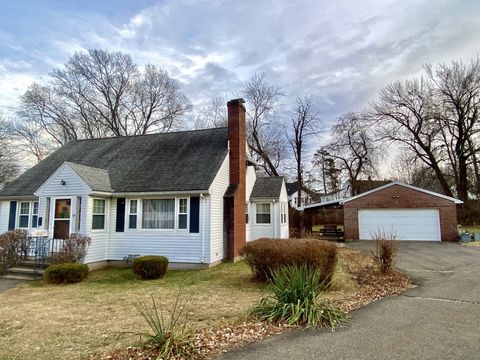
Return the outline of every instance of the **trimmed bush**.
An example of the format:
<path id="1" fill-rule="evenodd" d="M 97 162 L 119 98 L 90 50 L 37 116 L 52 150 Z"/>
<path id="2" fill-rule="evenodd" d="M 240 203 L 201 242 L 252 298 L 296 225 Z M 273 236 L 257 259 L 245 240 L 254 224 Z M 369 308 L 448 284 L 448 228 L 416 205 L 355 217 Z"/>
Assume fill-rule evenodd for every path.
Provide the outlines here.
<path id="1" fill-rule="evenodd" d="M 320 270 L 320 282 L 328 285 L 334 273 L 337 260 L 337 248 L 336 244 L 325 241 L 310 239 L 275 239 L 263 238 L 247 243 L 241 251 L 252 271 L 254 278 L 263 281 L 271 279 L 274 271 L 283 266 L 305 266 Z"/>
<path id="2" fill-rule="evenodd" d="M 64 263 L 66 264 L 55 264 L 48 266 L 44 273 L 44 280 L 48 283 L 54 284 L 69 283 L 73 283 L 80 282 L 88 277 L 89 270 L 87 264 Z"/>
<path id="3" fill-rule="evenodd" d="M 167 258 L 163 256 L 141 256 L 143 257 L 138 257 L 133 260 L 132 268 L 134 273 L 138 275 L 144 279 L 157 279 L 163 277 L 167 270 L 169 262 Z"/>

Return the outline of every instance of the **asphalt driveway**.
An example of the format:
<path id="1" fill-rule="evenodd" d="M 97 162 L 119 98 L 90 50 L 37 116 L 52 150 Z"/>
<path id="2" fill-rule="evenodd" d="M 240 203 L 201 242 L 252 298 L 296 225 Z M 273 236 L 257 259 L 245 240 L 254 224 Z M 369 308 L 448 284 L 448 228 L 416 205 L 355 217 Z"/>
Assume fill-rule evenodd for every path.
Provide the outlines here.
<path id="1" fill-rule="evenodd" d="M 325 330 L 309 331 L 295 331 L 252 344 L 233 352 L 222 355 L 221 360 L 246 359 L 258 360 L 267 359 L 444 359 L 480 359 L 480 248 L 468 248 L 455 244 L 416 242 L 402 242 L 397 266 L 409 276 L 419 286 L 405 292 L 401 295 L 380 300 L 352 313 L 351 318 L 352 325 L 342 327 L 333 333 Z M 372 242 L 357 242 L 349 246 L 366 250 L 371 250 Z"/>

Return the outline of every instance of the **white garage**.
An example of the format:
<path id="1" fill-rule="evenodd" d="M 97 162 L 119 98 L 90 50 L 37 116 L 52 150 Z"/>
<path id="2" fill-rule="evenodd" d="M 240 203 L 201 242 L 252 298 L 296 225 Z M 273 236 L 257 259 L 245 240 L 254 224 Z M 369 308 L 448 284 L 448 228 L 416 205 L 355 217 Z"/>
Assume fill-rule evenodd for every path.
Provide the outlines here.
<path id="1" fill-rule="evenodd" d="M 438 209 L 358 209 L 359 238 L 362 240 L 371 240 L 374 234 L 380 231 L 389 234 L 394 234 L 398 240 L 407 241 L 405 240 L 422 241 L 441 241 L 440 218 Z"/>

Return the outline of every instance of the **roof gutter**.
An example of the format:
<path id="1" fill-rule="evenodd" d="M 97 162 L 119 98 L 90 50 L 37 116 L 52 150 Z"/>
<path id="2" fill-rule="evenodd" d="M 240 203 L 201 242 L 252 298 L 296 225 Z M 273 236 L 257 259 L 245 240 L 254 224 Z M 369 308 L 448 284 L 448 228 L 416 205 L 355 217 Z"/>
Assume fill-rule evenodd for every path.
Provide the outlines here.
<path id="1" fill-rule="evenodd" d="M 0 196 L 0 200 L 35 200 L 39 197 L 33 194 L 31 195 L 2 195 Z"/>
<path id="2" fill-rule="evenodd" d="M 202 195 L 200 194 L 207 195 L 211 193 L 207 190 L 190 190 L 188 191 L 168 191 L 158 192 L 160 191 L 154 192 L 112 192 L 92 191 L 89 195 L 100 196 L 118 197 L 135 196 L 144 196 L 167 195 L 189 195 L 193 194 L 198 195 Z"/>

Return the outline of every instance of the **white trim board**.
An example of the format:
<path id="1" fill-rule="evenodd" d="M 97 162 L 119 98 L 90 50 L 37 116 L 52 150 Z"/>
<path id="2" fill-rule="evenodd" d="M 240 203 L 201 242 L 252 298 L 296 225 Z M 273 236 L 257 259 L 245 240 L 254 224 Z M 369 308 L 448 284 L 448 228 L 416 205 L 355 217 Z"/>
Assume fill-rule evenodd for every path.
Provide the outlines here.
<path id="1" fill-rule="evenodd" d="M 343 200 L 339 204 L 344 204 L 351 201 L 373 193 L 390 187 L 396 185 L 397 185 L 414 190 L 421 192 L 447 200 L 454 202 L 456 204 L 462 204 L 463 202 L 461 200 L 441 194 L 410 185 L 397 181 L 395 181 L 382 186 L 381 186 L 360 194 Z"/>

